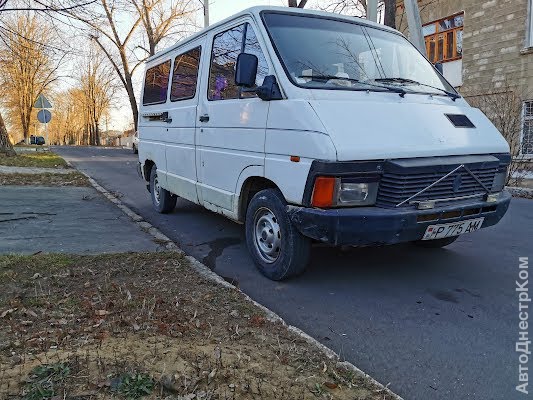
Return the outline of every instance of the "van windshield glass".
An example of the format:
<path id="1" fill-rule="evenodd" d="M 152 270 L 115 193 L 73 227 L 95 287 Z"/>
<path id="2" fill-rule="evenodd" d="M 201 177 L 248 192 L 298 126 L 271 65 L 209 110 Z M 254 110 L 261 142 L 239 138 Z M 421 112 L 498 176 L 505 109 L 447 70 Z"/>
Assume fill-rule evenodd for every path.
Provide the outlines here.
<path id="1" fill-rule="evenodd" d="M 458 97 L 453 87 L 435 71 L 434 67 L 422 56 L 410 42 L 400 35 L 378 29 L 344 21 L 290 14 L 264 13 L 263 18 L 282 62 L 292 82 L 301 87 L 323 89 L 368 90 L 383 91 L 391 88 L 400 89 L 408 93 L 417 92 L 446 95 Z"/>

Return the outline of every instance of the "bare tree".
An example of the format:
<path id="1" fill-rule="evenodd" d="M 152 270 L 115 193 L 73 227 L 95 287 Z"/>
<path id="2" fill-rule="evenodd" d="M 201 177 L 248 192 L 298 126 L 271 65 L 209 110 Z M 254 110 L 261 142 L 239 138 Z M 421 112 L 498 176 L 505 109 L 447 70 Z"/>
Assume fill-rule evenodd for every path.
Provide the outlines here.
<path id="1" fill-rule="evenodd" d="M 0 82 L 3 88 L 3 100 L 12 121 L 16 121 L 26 141 L 29 140 L 32 115 L 35 100 L 56 80 L 56 72 L 64 56 L 56 58 L 51 50 L 45 43 L 52 41 L 53 33 L 49 26 L 41 20 L 34 14 L 22 13 L 15 17 L 3 22 L 8 32 L 0 37 Z"/>
<path id="2" fill-rule="evenodd" d="M 8 0 L 0 0 L 0 43 L 9 43 L 10 37 L 14 35 L 18 36 L 22 39 L 20 32 L 13 32 L 7 24 L 12 20 L 13 16 L 22 11 L 26 13 L 36 11 L 42 14 L 55 14 L 69 10 L 84 7 L 92 3 L 97 0 L 88 0 L 84 1 L 74 0 L 48 0 L 45 4 L 45 0 L 35 0 L 21 1 L 11 0 L 8 4 Z M 14 154 L 4 120 L 0 112 L 0 152 Z M 48 46 L 45 42 L 46 38 L 42 38 L 40 36 L 32 38 L 27 38 L 29 42 Z M 0 96 L 0 101 L 4 100 L 4 96 Z M 6 55 L 2 53 L 2 58 Z"/>
<path id="3" fill-rule="evenodd" d="M 383 1 L 384 5 L 384 24 L 392 28 L 396 29 L 396 23 L 397 7 L 396 0 L 385 0 Z"/>
<path id="4" fill-rule="evenodd" d="M 136 69 L 149 57 L 155 54 L 158 44 L 166 38 L 179 35 L 180 31 L 175 28 L 184 26 L 178 22 L 193 13 L 194 9 L 190 0 L 98 0 L 90 10 L 85 9 L 68 12 L 70 17 L 82 22 L 87 28 L 91 38 L 100 48 L 111 64 L 127 93 L 136 129 L 138 120 L 138 110 L 133 83 L 133 75 Z M 141 45 L 145 39 L 147 46 Z M 127 14 L 132 18 L 124 18 Z"/>
<path id="5" fill-rule="evenodd" d="M 478 91 L 485 94 L 468 96 L 467 98 L 471 105 L 479 108 L 485 113 L 507 141 L 510 147 L 512 159 L 509 169 L 507 184 L 513 186 L 519 186 L 523 180 L 533 169 L 533 165 L 527 157 L 523 154 L 521 146 L 521 137 L 523 125 L 522 117 L 523 99 L 530 98 L 531 93 L 524 93 L 510 81 L 504 81 L 497 92 L 488 94 L 481 90 Z"/>
<path id="6" fill-rule="evenodd" d="M 79 67 L 82 72 L 79 84 L 81 99 L 79 106 L 83 107 L 84 122 L 88 143 L 92 145 L 100 145 L 100 121 L 104 113 L 109 110 L 113 98 L 116 90 L 114 73 L 105 61 L 100 53 L 92 49 L 82 64 Z"/>
<path id="7" fill-rule="evenodd" d="M 364 17 L 367 13 L 367 4 L 366 0 L 330 0 L 325 6 L 321 6 L 321 9 L 332 12 L 336 13 L 345 14 Z"/>
<path id="8" fill-rule="evenodd" d="M 321 6 L 321 9 L 332 12 L 345 14 L 364 17 L 367 15 L 367 0 L 330 0 L 325 6 Z M 397 0 L 383 0 L 378 2 L 378 11 L 383 14 L 383 18 L 384 24 L 393 28 L 396 28 L 396 18 Z"/>
<path id="9" fill-rule="evenodd" d="M 10 156 L 15 155 L 15 153 L 12 145 L 9 139 L 9 136 L 3 119 L 1 113 L 0 114 L 0 153 L 5 154 Z"/>
<path id="10" fill-rule="evenodd" d="M 301 1 L 295 0 L 288 0 L 288 3 L 289 7 L 300 8 L 304 8 L 306 5 L 308 0 L 299 0 Z"/>

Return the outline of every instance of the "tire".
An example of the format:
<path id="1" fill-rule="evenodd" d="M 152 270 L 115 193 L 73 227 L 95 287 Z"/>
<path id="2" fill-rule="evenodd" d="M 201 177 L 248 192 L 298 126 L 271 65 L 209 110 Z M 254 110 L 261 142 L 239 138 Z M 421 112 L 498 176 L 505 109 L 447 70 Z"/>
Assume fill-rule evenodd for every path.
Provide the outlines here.
<path id="1" fill-rule="evenodd" d="M 259 271 L 269 279 L 277 281 L 296 276 L 304 272 L 309 260 L 311 244 L 310 239 L 302 235 L 292 224 L 286 210 L 286 203 L 284 197 L 278 189 L 267 189 L 259 192 L 253 197 L 247 209 L 245 225 L 246 240 L 249 251 Z"/>
<path id="2" fill-rule="evenodd" d="M 458 236 L 454 236 L 456 237 L 441 238 L 443 239 L 427 240 L 424 241 L 422 240 L 411 242 L 415 245 L 419 247 L 428 248 L 441 248 L 447 246 L 451 244 L 457 240 Z"/>
<path id="3" fill-rule="evenodd" d="M 138 150 L 136 146 L 135 147 L 135 143 L 132 148 L 133 149 L 133 153 L 136 154 L 138 154 Z"/>
<path id="4" fill-rule="evenodd" d="M 175 208 L 177 197 L 161 187 L 159 184 L 157 173 L 157 166 L 154 165 L 151 170 L 150 179 L 150 190 L 152 202 L 154 208 L 157 212 L 165 214 L 171 212 Z"/>

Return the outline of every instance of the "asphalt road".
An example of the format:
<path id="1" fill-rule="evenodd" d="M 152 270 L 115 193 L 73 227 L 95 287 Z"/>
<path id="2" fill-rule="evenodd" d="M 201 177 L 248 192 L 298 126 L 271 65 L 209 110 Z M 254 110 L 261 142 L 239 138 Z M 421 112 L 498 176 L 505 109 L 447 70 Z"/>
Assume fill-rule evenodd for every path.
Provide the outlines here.
<path id="1" fill-rule="evenodd" d="M 403 245 L 389 247 L 342 250 L 317 246 L 313 251 L 312 262 L 304 276 L 286 282 L 276 283 L 263 278 L 255 268 L 247 252 L 242 227 L 224 218 L 185 201 L 179 200 L 175 211 L 168 215 L 159 215 L 152 210 L 149 194 L 136 172 L 136 156 L 127 150 L 115 149 L 61 147 L 53 149 L 95 179 L 103 186 L 119 195 L 125 203 L 175 241 L 187 252 L 206 264 L 220 275 L 237 283 L 244 292 L 281 315 L 287 322 L 302 329 L 381 382 L 406 399 L 483 399 L 508 400 L 526 398 L 514 389 L 518 382 L 518 355 L 515 351 L 515 342 L 518 338 L 518 302 L 514 284 L 518 277 L 518 256 L 533 256 L 533 200 L 514 199 L 508 213 L 498 225 L 462 237 L 447 249 L 430 250 Z"/>

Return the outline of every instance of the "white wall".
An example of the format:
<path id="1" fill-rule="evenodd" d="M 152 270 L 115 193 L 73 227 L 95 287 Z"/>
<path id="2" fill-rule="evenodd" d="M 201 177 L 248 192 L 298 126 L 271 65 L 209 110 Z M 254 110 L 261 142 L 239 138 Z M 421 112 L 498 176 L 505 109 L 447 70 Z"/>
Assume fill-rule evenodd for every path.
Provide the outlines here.
<path id="1" fill-rule="evenodd" d="M 457 88 L 463 84 L 462 67 L 462 59 L 443 63 L 443 75 L 453 86 Z"/>

